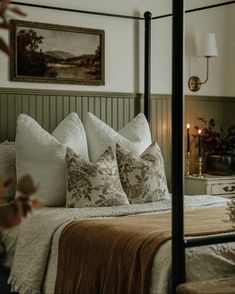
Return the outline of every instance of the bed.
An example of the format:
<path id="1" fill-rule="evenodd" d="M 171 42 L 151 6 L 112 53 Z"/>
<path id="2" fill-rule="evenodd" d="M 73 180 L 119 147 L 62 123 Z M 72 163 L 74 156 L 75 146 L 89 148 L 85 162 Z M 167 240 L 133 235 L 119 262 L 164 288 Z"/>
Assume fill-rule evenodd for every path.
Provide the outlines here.
<path id="1" fill-rule="evenodd" d="M 16 228 L 11 233 L 10 237 L 8 232 L 3 240 L 5 244 L 18 238 L 18 243 L 14 263 L 12 253 L 12 245 L 5 260 L 5 265 L 9 267 L 13 265 L 12 285 L 21 293 L 40 293 L 40 289 L 43 284 L 43 293 L 54 293 L 56 275 L 58 252 L 58 242 L 62 231 L 68 223 L 77 218 L 106 217 L 122 216 L 127 215 L 148 213 L 162 213 L 170 210 L 171 204 L 170 200 L 166 200 L 159 203 L 129 205 L 125 205 L 116 208 L 112 207 L 106 208 L 77 208 L 71 210 L 70 208 L 43 208 L 27 219 L 20 231 Z M 234 265 L 235 245 L 229 244 L 211 245 L 206 247 L 194 248 L 190 248 L 187 252 L 186 257 L 187 263 L 187 281 L 195 281 L 220 277 L 230 275 L 234 273 L 235 263 Z M 159 250 L 155 256 L 153 262 L 153 268 L 151 274 L 151 284 L 150 293 L 169 293 L 170 289 L 171 260 L 170 256 L 171 248 L 171 241 L 167 241 Z M 191 209 L 214 207 L 218 207 L 226 205 L 227 201 L 223 198 L 199 196 L 195 197 L 186 196 L 185 201 L 185 207 Z M 37 238 L 40 233 L 40 240 Z"/>
<path id="2" fill-rule="evenodd" d="M 22 293 L 59 293 L 57 279 L 58 252 L 61 236 L 65 228 L 77 221 L 91 222 L 95 220 L 121 220 L 127 216 L 134 217 L 146 215 L 149 217 L 162 216 L 171 211 L 172 197 L 178 196 L 182 199 L 182 186 L 183 182 L 178 184 L 173 182 L 173 196 L 166 194 L 164 168 L 160 169 L 161 186 L 163 186 L 160 195 L 160 199 L 155 199 L 146 203 L 135 203 L 127 204 L 124 196 L 120 204 L 104 207 L 84 207 L 84 202 L 74 200 L 73 182 L 69 193 L 65 191 L 65 177 L 62 171 L 63 180 L 61 180 L 61 167 L 64 163 L 63 158 L 67 151 L 62 145 L 68 145 L 86 158 L 88 152 L 82 143 L 85 137 L 77 118 L 73 113 L 73 118 L 61 123 L 62 127 L 56 128 L 52 134 L 55 139 L 51 138 L 49 134 L 45 134 L 45 142 L 51 142 L 47 150 L 50 156 L 46 155 L 44 143 L 39 151 L 41 139 L 35 138 L 35 128 L 39 128 L 33 120 L 25 115 L 22 115 L 18 124 L 20 131 L 16 140 L 17 148 L 16 155 L 18 159 L 18 173 L 23 174 L 27 171 L 38 181 L 43 184 L 40 194 L 45 196 L 44 202 L 45 207 L 27 218 L 21 227 L 2 235 L 2 241 L 5 248 L 9 248 L 9 254 L 5 256 L 5 266 L 10 267 L 11 271 L 9 279 L 13 289 Z M 224 243 L 222 244 L 188 248 L 186 253 L 187 281 L 213 278 L 235 273 L 235 243 Z M 147 272 L 149 289 L 149 293 L 169 293 L 171 289 L 171 241 L 166 239 L 153 256 L 151 270 Z M 138 129 L 131 121 L 129 127 L 120 130 L 118 134 L 113 130 L 108 129 L 108 134 L 112 139 L 118 136 L 124 137 L 124 139 L 117 141 L 132 149 L 139 155 L 151 144 L 146 124 Z M 93 123 L 92 127 L 89 127 L 90 135 L 86 134 L 87 138 L 94 143 L 88 143 L 89 157 L 95 161 L 107 148 L 107 133 L 93 132 L 97 125 L 101 125 L 100 129 L 107 128 L 104 124 L 89 114 L 90 118 Z M 227 200 L 223 198 L 206 196 L 193 197 L 185 196 L 184 207 L 195 212 L 210 208 L 219 209 L 227 206 Z M 148 119 L 149 107 L 149 86 L 145 92 L 145 114 Z M 220 222 L 226 227 L 226 231 L 230 232 L 235 231 L 228 222 Z M 69 208 L 64 206 L 64 197 L 65 192 L 69 195 Z M 148 27 L 152 14 L 146 13 L 146 23 Z M 182 129 L 178 128 L 175 136 L 182 136 Z M 70 140 L 74 133 L 79 134 L 79 139 Z M 175 164 L 179 169 L 179 179 L 182 175 L 182 166 Z M 32 158 L 37 159 L 36 163 L 30 166 L 28 164 Z M 32 143 L 29 147 L 23 144 L 27 139 Z M 146 84 L 149 84 L 148 67 L 146 73 Z M 76 156 L 69 151 L 68 155 L 76 161 Z M 65 124 L 67 133 L 59 131 Z M 51 154 L 58 156 L 51 163 Z M 71 121 L 76 124 L 75 132 L 71 125 Z M 48 169 L 41 171 L 47 161 Z M 160 166 L 164 166 L 162 159 L 158 159 Z M 180 220 L 183 211 L 182 207 L 178 216 Z M 43 131 L 39 129 L 36 133 L 41 136 Z M 29 132 L 28 125 L 32 126 L 33 132 Z M 54 174 L 53 181 L 46 181 Z M 59 282 L 63 281 L 63 269 L 60 273 L 62 277 Z M 16 245 L 7 247 L 9 242 Z M 181 155 L 176 162 L 182 161 Z M 53 195 L 56 195 L 56 199 L 52 201 Z M 140 134 L 135 134 L 136 128 Z M 178 235 L 173 231 L 173 237 Z M 83 201 L 90 201 L 89 197 Z M 14 257 L 10 257 L 15 250 Z M 177 217 L 173 219 L 178 223 Z M 220 232 L 225 232 L 224 227 Z M 93 276 L 88 283 L 93 281 Z M 150 56 L 146 54 L 146 60 Z M 179 149 L 183 147 L 179 143 Z M 71 182 L 74 177 L 70 176 Z M 173 210 L 175 204 L 173 199 Z M 80 187 L 76 187 L 77 192 Z M 110 287 L 106 291 L 110 292 Z"/>
<path id="3" fill-rule="evenodd" d="M 75 209 L 76 211 L 66 208 L 53 208 L 49 209 L 43 209 L 37 213 L 34 217 L 27 219 L 21 230 L 20 236 L 18 241 L 20 254 L 16 253 L 16 258 L 13 270 L 17 282 L 14 286 L 24 293 L 40 293 L 38 289 L 40 289 L 45 275 L 45 279 L 43 285 L 44 293 L 54 293 L 58 253 L 58 241 L 62 230 L 67 224 L 69 220 L 80 217 L 97 216 L 97 209 Z M 192 248 L 187 251 L 187 280 L 191 281 L 214 278 L 222 276 L 226 276 L 234 272 L 234 254 L 235 248 L 233 244 L 213 245 L 196 249 Z M 171 242 L 167 241 L 159 250 L 155 257 L 151 277 L 151 289 L 150 293 L 169 293 L 170 285 L 171 259 L 170 260 Z M 111 208 L 101 208 L 100 215 L 104 215 L 115 216 L 147 211 L 159 210 L 163 211 L 169 209 L 170 205 L 170 201 L 164 201 L 159 208 L 159 204 L 133 205 L 134 207 L 121 206 L 118 210 Z M 194 208 L 202 206 L 208 207 L 226 205 L 225 199 L 214 199 L 214 197 L 208 197 L 200 196 L 193 198 L 189 196 L 186 200 L 186 207 Z M 24 286 L 19 287 L 19 281 L 28 281 L 28 287 L 33 287 L 26 290 Z M 8 256 L 6 265 L 10 266 L 13 261 Z M 42 236 L 38 242 L 38 233 Z M 14 232 L 16 238 L 19 232 Z M 57 221 L 53 221 L 56 215 Z M 39 257 L 40 263 L 37 262 Z M 54 226 L 50 226 L 51 222 Z"/>
<path id="4" fill-rule="evenodd" d="M 39 193 L 45 206 L 26 219 L 22 226 L 1 233 L 1 240 L 6 251 L 3 264 L 11 270 L 9 280 L 13 290 L 22 293 L 64 293 L 58 290 L 58 279 L 67 287 L 65 275 L 68 271 L 63 272 L 64 264 L 60 273 L 62 277 L 58 278 L 57 266 L 60 262 L 58 258 L 59 246 L 62 234 L 67 227 L 78 220 L 78 224 L 85 219 L 87 223 L 94 219 L 96 224 L 102 219 L 110 221 L 116 219 L 126 223 L 125 217 L 141 217 L 136 222 L 143 222 L 143 216 L 154 217 L 157 222 L 166 214 L 170 216 L 172 196 L 168 193 L 165 176 L 163 159 L 159 148 L 154 151 L 159 156 L 157 161 L 158 180 L 153 179 L 162 190 L 157 192 L 159 198 L 152 198 L 155 201 L 145 202 L 145 194 L 155 197 L 156 193 L 152 194 L 147 190 L 139 191 L 138 203 L 135 203 L 135 197 L 129 197 L 130 204 L 126 204 L 124 199 L 122 204 L 108 205 L 104 207 L 85 207 L 80 198 L 74 200 L 73 185 L 83 179 L 77 179 L 72 172 L 73 177 L 67 173 L 66 178 L 70 181 L 71 191 L 64 191 L 63 181 L 64 175 L 56 172 L 61 170 L 56 156 L 62 155 L 56 148 L 60 150 L 61 146 L 54 138 L 61 141 L 69 139 L 68 146 L 75 148 L 86 158 L 89 149 L 89 155 L 95 162 L 113 140 L 119 137 L 119 143 L 130 145 L 130 139 L 135 150 L 149 150 L 153 152 L 152 148 L 156 148 L 156 144 L 151 144 L 151 136 L 148 124 L 143 114 L 139 114 L 128 124 L 118 132 L 115 131 L 91 113 L 87 113 L 87 117 L 84 130 L 77 114 L 71 112 L 57 127 L 52 136 L 48 133 L 32 118 L 24 114 L 18 116 L 17 127 L 16 146 L 9 144 L 0 146 L 8 153 L 8 167 L 8 173 L 14 169 L 15 149 L 17 161 L 17 173 L 24 174 L 26 170 L 42 183 Z M 235 247 L 234 243 L 228 243 L 198 248 L 191 248 L 187 250 L 187 280 L 192 281 L 223 276 L 234 273 L 235 265 L 234 260 Z M 150 293 L 169 293 L 171 287 L 170 282 L 171 278 L 171 243 L 169 235 L 158 249 L 153 248 L 154 256 L 150 261 L 151 267 L 148 271 L 149 280 L 147 284 L 150 289 Z M 207 209 L 212 207 L 220 209 L 227 206 L 227 199 L 206 195 L 194 197 L 185 196 L 185 208 L 194 211 L 201 211 L 197 208 Z M 221 232 L 234 230 L 230 223 L 222 222 L 223 227 Z M 63 206 L 64 197 L 58 194 L 62 189 L 67 195 L 67 207 Z M 70 252 L 69 245 L 74 243 L 75 238 L 67 242 L 65 237 L 66 252 Z M 88 141 L 88 151 L 81 142 L 85 140 L 84 131 Z M 69 149 L 65 148 L 68 155 L 72 156 L 73 163 L 76 159 Z M 59 189 L 54 190 L 56 181 L 60 182 Z M 71 168 L 70 162 L 71 158 L 67 158 L 67 167 Z M 170 217 L 167 221 L 163 220 L 170 229 Z M 107 268 L 102 260 L 99 268 Z M 116 146 L 116 153 L 121 152 L 120 147 Z M 89 178 L 89 171 L 86 170 L 85 178 Z M 88 285 L 95 281 L 94 274 Z M 81 162 L 80 157 L 78 167 L 88 161 Z M 110 270 L 106 272 L 105 278 L 111 274 Z M 135 140 L 141 133 L 141 141 Z M 76 186 L 76 195 L 79 194 L 79 187 Z M 72 290 L 67 293 L 76 293 L 71 284 Z M 108 173 L 109 181 L 114 174 Z M 129 196 L 133 185 L 129 185 Z M 45 148 L 50 155 L 45 155 Z M 86 256 L 86 249 L 81 255 Z M 98 273 L 97 281 L 101 277 Z M 43 172 L 40 163 L 44 167 Z M 50 182 L 46 181 L 50 176 Z M 95 189 L 96 194 L 100 191 Z M 103 175 L 101 180 L 105 181 Z M 98 134 L 97 139 L 94 134 Z M 139 230 L 140 226 L 135 226 Z"/>

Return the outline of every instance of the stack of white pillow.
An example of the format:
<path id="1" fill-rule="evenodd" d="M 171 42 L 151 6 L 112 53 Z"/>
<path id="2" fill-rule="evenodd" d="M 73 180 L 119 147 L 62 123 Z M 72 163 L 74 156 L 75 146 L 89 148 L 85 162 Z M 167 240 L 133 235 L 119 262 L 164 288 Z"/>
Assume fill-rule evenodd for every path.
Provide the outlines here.
<path id="1" fill-rule="evenodd" d="M 166 181 L 163 160 L 159 147 L 156 143 L 152 144 L 151 134 L 148 123 L 144 115 L 140 113 L 127 125 L 117 132 L 91 113 L 86 113 L 85 128 L 76 113 L 71 113 L 61 122 L 51 135 L 45 130 L 32 118 L 24 114 L 19 115 L 17 122 L 17 128 L 15 146 L 17 179 L 26 174 L 30 174 L 39 188 L 37 194 L 42 200 L 44 206 L 64 206 L 73 207 L 96 206 L 106 206 L 155 201 L 169 197 Z M 132 179 L 141 187 L 145 187 L 145 193 L 150 188 L 152 196 L 152 181 L 157 180 L 153 190 L 159 195 L 140 199 L 131 196 L 131 202 L 128 196 Z M 119 162 L 117 161 L 116 148 L 117 142 L 119 147 Z M 128 158 L 126 164 L 122 158 Z M 132 169 L 128 175 L 127 168 Z M 143 178 L 143 169 L 146 173 Z M 151 152 L 148 155 L 148 147 Z M 142 180 L 140 175 L 142 172 Z M 128 186 L 128 190 L 124 189 Z"/>

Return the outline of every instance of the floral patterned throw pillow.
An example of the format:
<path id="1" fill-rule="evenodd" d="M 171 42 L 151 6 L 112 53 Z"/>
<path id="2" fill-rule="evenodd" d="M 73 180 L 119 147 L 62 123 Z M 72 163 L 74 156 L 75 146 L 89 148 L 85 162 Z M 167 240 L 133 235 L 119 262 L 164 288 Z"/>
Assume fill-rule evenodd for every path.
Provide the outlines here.
<path id="1" fill-rule="evenodd" d="M 109 147 L 100 157 L 95 163 L 84 160 L 81 156 L 75 153 L 69 148 L 67 148 L 66 159 L 66 170 L 67 184 L 66 203 L 67 207 L 77 207 L 81 208 L 83 207 L 114 206 L 126 204 L 129 204 L 128 199 L 122 187 L 119 176 L 117 163 L 115 155 L 111 147 Z"/>
<path id="2" fill-rule="evenodd" d="M 153 202 L 168 198 L 169 198 L 169 193 L 166 180 L 164 166 L 164 162 L 162 156 L 161 151 L 157 143 L 153 143 L 139 156 L 135 155 L 131 152 L 117 144 L 116 149 L 116 155 L 119 169 L 119 173 L 122 185 L 125 192 L 131 204 Z"/>

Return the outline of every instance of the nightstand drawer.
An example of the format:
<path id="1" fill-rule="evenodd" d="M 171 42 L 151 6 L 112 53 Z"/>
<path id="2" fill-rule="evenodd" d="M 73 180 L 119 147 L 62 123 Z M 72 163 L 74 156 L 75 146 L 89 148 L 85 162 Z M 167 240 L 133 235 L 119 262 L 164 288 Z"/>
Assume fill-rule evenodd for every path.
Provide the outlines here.
<path id="1" fill-rule="evenodd" d="M 211 189 L 211 194 L 214 195 L 221 195 L 234 194 L 235 192 L 235 182 L 231 183 L 226 183 L 216 184 L 212 184 Z"/>
<path id="2" fill-rule="evenodd" d="M 188 195 L 211 195 L 223 197 L 231 199 L 235 199 L 235 175 L 227 176 L 220 176 L 205 174 L 204 177 L 192 176 L 186 177 L 185 180 L 185 194 Z"/>

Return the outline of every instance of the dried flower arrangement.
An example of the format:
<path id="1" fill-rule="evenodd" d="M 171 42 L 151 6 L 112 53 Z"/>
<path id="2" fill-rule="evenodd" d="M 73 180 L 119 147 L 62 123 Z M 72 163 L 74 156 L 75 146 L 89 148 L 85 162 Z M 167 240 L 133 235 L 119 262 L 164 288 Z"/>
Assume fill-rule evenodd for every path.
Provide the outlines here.
<path id="1" fill-rule="evenodd" d="M 8 203 L 0 205 L 0 228 L 9 228 L 20 224 L 24 217 L 30 212 L 34 209 L 40 208 L 41 204 L 38 199 L 33 197 L 34 193 L 37 191 L 38 187 L 34 185 L 32 178 L 28 175 L 25 175 L 19 180 L 17 185 L 16 190 L 20 192 L 20 195 L 14 200 Z M 10 178 L 5 181 L 0 181 L 0 200 L 4 199 L 4 189 L 8 186 L 12 184 L 12 179 Z"/>
<path id="2" fill-rule="evenodd" d="M 201 122 L 203 123 L 203 127 L 201 129 L 201 141 L 202 147 L 204 152 L 208 153 L 219 154 L 227 154 L 234 151 L 235 149 L 235 126 L 232 126 L 228 128 L 226 132 L 224 131 L 222 127 L 220 127 L 220 132 L 216 131 L 215 126 L 215 122 L 213 118 L 212 118 L 208 121 L 201 117 L 196 118 Z M 195 126 L 196 131 L 198 132 L 199 128 L 199 126 Z"/>

